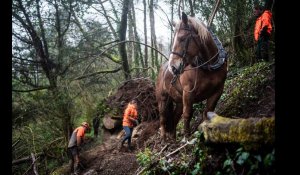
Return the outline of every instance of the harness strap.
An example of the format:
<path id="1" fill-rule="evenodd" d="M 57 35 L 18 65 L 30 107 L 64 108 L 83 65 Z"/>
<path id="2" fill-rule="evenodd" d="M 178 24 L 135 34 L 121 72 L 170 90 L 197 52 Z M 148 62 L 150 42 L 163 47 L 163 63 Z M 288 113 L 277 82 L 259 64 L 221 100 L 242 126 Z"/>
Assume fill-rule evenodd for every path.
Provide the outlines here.
<path id="1" fill-rule="evenodd" d="M 215 44 L 216 44 L 219 54 L 218 53 L 218 58 L 215 62 L 214 64 L 210 65 L 207 64 L 202 66 L 201 68 L 208 70 L 214 70 L 220 68 L 224 63 L 227 58 L 227 53 L 223 47 L 217 36 L 212 32 L 210 28 L 208 28 L 208 30 L 212 36 L 213 39 Z"/>

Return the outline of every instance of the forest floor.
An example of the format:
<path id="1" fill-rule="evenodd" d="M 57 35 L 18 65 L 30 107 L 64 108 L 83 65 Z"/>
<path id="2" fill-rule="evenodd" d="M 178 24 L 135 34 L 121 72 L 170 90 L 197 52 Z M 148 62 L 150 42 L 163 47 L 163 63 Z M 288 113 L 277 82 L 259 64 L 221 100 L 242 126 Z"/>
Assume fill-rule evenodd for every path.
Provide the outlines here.
<path id="1" fill-rule="evenodd" d="M 137 128 L 137 132 L 133 134 L 132 143 L 133 151 L 129 151 L 126 144 L 120 150 L 119 145 L 124 133 L 121 128 L 113 133 L 106 131 L 103 134 L 102 138 L 90 138 L 89 144 L 89 148 L 82 152 L 81 156 L 82 168 L 81 175 L 98 175 L 102 174 L 115 175 L 128 175 L 137 174 L 141 169 L 137 161 L 137 154 L 142 151 L 147 147 L 151 147 L 152 151 L 158 149 L 157 153 L 165 146 L 160 143 L 159 132 L 159 122 L 157 120 L 152 122 L 142 122 Z M 259 93 L 262 94 L 259 99 L 248 104 L 247 110 L 244 110 L 242 115 L 233 116 L 239 118 L 245 118 L 259 116 L 265 116 L 269 117 L 275 115 L 275 78 L 274 74 L 270 74 L 273 76 L 268 78 L 272 80 L 268 84 L 261 88 Z M 173 150 L 179 147 L 179 143 L 173 143 L 168 147 L 173 147 Z M 64 165 L 65 169 L 63 174 L 69 174 L 69 169 L 67 165 Z M 100 139 L 102 140 L 102 144 L 96 144 Z"/>
<path id="2" fill-rule="evenodd" d="M 138 167 L 139 166 L 136 159 L 136 149 L 131 152 L 123 148 L 119 150 L 118 148 L 119 140 L 121 140 L 117 138 L 118 134 L 116 133 L 111 135 L 109 132 L 105 132 L 103 139 L 105 141 L 100 145 L 83 153 L 82 158 L 82 163 L 85 169 L 82 174 L 88 175 L 97 174 L 111 174 L 115 175 L 134 174 Z"/>

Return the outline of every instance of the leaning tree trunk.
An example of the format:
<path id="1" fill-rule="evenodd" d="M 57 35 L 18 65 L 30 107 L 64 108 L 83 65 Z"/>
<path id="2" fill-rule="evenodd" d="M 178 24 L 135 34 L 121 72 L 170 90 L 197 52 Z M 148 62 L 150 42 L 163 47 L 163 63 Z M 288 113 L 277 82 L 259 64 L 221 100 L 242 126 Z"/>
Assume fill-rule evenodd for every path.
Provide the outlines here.
<path id="1" fill-rule="evenodd" d="M 271 117 L 267 118 L 266 117 L 260 118 L 235 119 L 222 117 L 214 113 L 209 112 L 208 115 L 209 120 L 205 121 L 201 124 L 200 124 L 198 129 L 203 131 L 206 142 L 223 143 L 232 143 L 253 144 L 273 144 L 275 140 L 275 117 Z"/>
<path id="2" fill-rule="evenodd" d="M 119 36 L 121 43 L 123 40 L 124 42 L 126 38 L 127 22 L 127 16 L 130 4 L 130 0 L 124 0 L 123 3 L 122 15 L 121 19 L 121 23 L 119 29 Z M 129 80 L 131 78 L 130 73 L 127 56 L 126 47 L 125 42 L 119 45 L 119 52 L 122 59 L 122 65 L 126 81 L 127 80 Z"/>

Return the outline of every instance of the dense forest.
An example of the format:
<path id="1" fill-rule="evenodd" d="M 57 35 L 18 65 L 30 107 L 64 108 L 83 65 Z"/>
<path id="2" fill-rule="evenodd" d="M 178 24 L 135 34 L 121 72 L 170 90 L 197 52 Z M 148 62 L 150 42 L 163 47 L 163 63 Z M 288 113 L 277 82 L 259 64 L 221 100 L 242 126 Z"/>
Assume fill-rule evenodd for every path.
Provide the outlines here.
<path id="1" fill-rule="evenodd" d="M 256 45 L 253 36 L 255 20 L 253 14 L 254 0 L 235 1 L 231 0 L 221 0 L 214 13 L 217 1 L 213 0 L 162 0 L 80 0 L 12 0 L 12 174 L 66 174 L 57 172 L 62 166 L 68 164 L 67 145 L 72 131 L 84 121 L 92 123 L 93 118 L 100 115 L 102 127 L 99 138 L 93 138 L 93 131 L 86 134 L 87 142 L 84 148 L 85 154 L 84 162 L 86 166 L 85 174 L 275 174 L 273 137 L 264 144 L 244 147 L 245 143 L 228 145 L 211 143 L 204 144 L 207 134 L 199 131 L 194 132 L 191 142 L 179 154 L 170 161 L 164 157 L 157 158 L 164 150 L 170 154 L 180 148 L 181 133 L 179 133 L 179 141 L 165 148 L 162 144 L 156 142 L 160 135 L 154 132 L 158 129 L 158 115 L 154 92 L 159 69 L 162 63 L 166 62 L 170 53 L 174 37 L 173 21 L 179 20 L 182 10 L 188 15 L 197 18 L 207 25 L 214 14 L 210 27 L 222 43 L 228 54 L 228 73 L 223 93 L 217 106 L 216 113 L 226 118 L 234 119 L 261 118 L 273 119 L 275 108 L 274 72 L 275 64 L 275 24 L 272 20 L 273 30 L 270 38 L 269 49 L 270 58 L 268 62 L 259 62 L 255 56 Z M 105 147 L 113 147 L 116 132 L 107 131 L 107 116 L 122 117 L 124 103 L 135 97 L 141 101 L 141 128 L 145 129 L 139 132 L 149 135 L 135 139 L 135 152 L 128 154 L 123 153 L 113 159 L 113 152 L 109 158 L 105 158 L 112 150 Z M 123 167 L 116 173 L 112 164 L 105 164 L 111 171 L 99 169 L 108 159 Z M 260 2 L 273 13 L 273 19 L 276 18 L 275 3 L 271 0 Z M 195 124 L 206 102 L 193 105 L 195 109 Z M 274 133 L 273 121 L 268 121 L 266 133 Z M 128 159 L 129 164 L 118 164 L 118 159 Z M 179 123 L 179 131 L 184 127 Z M 120 128 L 116 128 L 119 134 Z"/>

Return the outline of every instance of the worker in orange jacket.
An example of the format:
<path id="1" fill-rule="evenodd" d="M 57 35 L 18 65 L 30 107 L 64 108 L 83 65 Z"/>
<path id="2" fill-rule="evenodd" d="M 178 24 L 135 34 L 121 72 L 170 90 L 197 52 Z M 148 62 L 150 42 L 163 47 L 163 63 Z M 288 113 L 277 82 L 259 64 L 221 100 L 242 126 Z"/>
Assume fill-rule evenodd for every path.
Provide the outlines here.
<path id="1" fill-rule="evenodd" d="M 68 152 L 71 158 L 71 173 L 75 175 L 79 173 L 79 164 L 80 162 L 79 157 L 79 153 L 81 149 L 81 145 L 83 144 L 84 136 L 85 138 L 85 133 L 89 131 L 90 129 L 90 127 L 88 123 L 87 122 L 83 122 L 81 125 L 74 130 L 70 138 L 68 145 Z"/>
<path id="2" fill-rule="evenodd" d="M 131 138 L 133 129 L 137 124 L 138 126 L 138 115 L 137 106 L 137 102 L 136 100 L 132 100 L 127 106 L 124 112 L 123 117 L 123 123 L 122 123 L 124 131 L 125 131 L 125 135 L 123 139 L 122 138 L 121 146 L 121 148 L 127 139 L 128 142 L 128 148 L 131 152 L 132 151 L 131 142 Z"/>
<path id="3" fill-rule="evenodd" d="M 269 10 L 264 10 L 264 7 L 258 3 L 254 4 L 254 15 L 257 17 L 254 30 L 254 37 L 255 41 L 257 44 L 256 53 L 256 57 L 258 61 L 261 60 L 269 61 L 269 56 L 268 52 L 269 48 L 269 42 L 272 30 L 272 12 Z"/>

